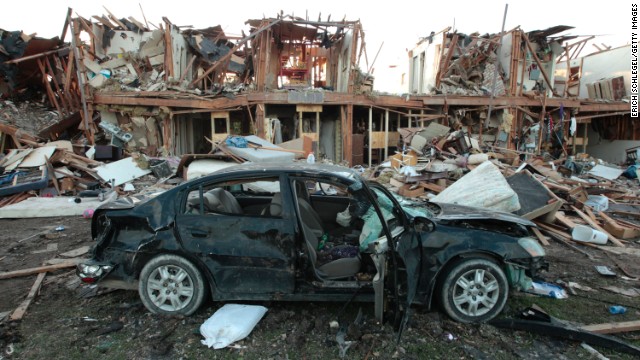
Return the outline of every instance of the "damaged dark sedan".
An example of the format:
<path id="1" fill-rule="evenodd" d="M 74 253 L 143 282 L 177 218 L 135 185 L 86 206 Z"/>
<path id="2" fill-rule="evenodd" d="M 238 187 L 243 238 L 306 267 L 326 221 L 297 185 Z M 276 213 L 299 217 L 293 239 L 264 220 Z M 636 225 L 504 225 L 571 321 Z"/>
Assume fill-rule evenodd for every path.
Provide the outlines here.
<path id="1" fill-rule="evenodd" d="M 515 215 L 453 205 L 429 203 L 410 203 L 392 194 L 380 184 L 365 181 L 357 172 L 347 168 L 325 165 L 251 165 L 233 166 L 185 183 L 154 197 L 121 199 L 96 208 L 92 222 L 92 236 L 96 242 L 92 259 L 78 266 L 77 273 L 84 282 L 138 290 L 143 303 L 152 313 L 192 315 L 208 297 L 216 301 L 242 300 L 327 301 L 368 301 L 374 303 L 376 318 L 392 315 L 397 321 L 408 305 L 417 304 L 430 308 L 437 305 L 454 320 L 467 323 L 488 321 L 500 313 L 512 288 L 522 287 L 545 266 L 544 251 L 531 234 L 533 223 Z"/>

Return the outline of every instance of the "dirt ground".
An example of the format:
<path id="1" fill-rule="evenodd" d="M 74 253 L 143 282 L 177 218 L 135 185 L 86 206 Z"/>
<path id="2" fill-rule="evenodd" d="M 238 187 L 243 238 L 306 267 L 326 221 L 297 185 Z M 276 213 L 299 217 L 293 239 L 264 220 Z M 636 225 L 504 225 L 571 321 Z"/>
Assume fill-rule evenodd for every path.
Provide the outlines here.
<path id="1" fill-rule="evenodd" d="M 223 304 L 210 302 L 191 317 L 163 317 L 148 313 L 135 292 L 121 290 L 104 292 L 79 284 L 72 268 L 48 273 L 38 295 L 31 304 L 22 320 L 17 322 L 1 321 L 0 326 L 0 359 L 84 359 L 88 358 L 131 359 L 333 359 L 341 357 L 335 330 L 329 326 L 332 321 L 339 321 L 346 329 L 345 340 L 351 343 L 344 356 L 350 359 L 448 359 L 455 358 L 492 359 L 535 358 L 588 359 L 597 358 L 574 341 L 560 340 L 527 332 L 500 329 L 490 325 L 463 325 L 451 321 L 438 311 L 426 312 L 418 307 L 414 309 L 408 328 L 397 343 L 397 334 L 390 325 L 375 323 L 372 304 L 310 303 L 260 303 L 268 308 L 267 313 L 249 336 L 231 348 L 212 350 L 201 344 L 200 325 Z M 637 320 L 640 315 L 640 297 L 624 296 L 602 288 L 610 286 L 626 289 L 639 289 L 640 263 L 637 255 L 613 255 L 598 249 L 580 246 L 578 251 L 552 240 L 546 248 L 551 268 L 544 276 L 548 282 L 576 282 L 583 290 L 578 289 L 566 299 L 560 300 L 513 292 L 501 317 L 515 317 L 526 307 L 536 304 L 553 316 L 577 325 Z M 0 272 L 22 269 L 38 266 L 61 253 L 91 244 L 89 221 L 80 217 L 0 220 Z M 37 276 L 0 280 L 0 313 L 13 311 L 26 297 Z M 640 332 L 616 333 L 616 337 L 636 346 L 640 346 Z M 612 359 L 630 359 L 634 356 L 595 346 L 597 351 Z M 596 272 L 595 265 L 607 265 L 618 274 L 614 277 L 604 277 Z M 627 313 L 612 316 L 607 308 L 613 304 L 627 306 Z M 640 252 L 640 245 L 631 241 L 627 246 Z M 358 324 L 353 323 L 361 309 L 362 321 Z M 64 226 L 64 231 L 55 231 L 58 226 Z"/>

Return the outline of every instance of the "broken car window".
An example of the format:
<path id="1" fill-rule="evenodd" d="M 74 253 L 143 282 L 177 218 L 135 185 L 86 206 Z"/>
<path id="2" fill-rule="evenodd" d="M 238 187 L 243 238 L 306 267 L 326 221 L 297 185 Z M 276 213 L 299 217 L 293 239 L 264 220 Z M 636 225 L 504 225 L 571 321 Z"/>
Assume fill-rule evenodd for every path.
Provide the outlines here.
<path id="1" fill-rule="evenodd" d="M 281 217 L 282 207 L 280 184 L 277 179 L 245 179 L 228 181 L 207 185 L 194 189 L 188 193 L 185 208 L 185 214 L 204 215 L 218 215 L 222 214 L 233 215 L 264 216 Z"/>

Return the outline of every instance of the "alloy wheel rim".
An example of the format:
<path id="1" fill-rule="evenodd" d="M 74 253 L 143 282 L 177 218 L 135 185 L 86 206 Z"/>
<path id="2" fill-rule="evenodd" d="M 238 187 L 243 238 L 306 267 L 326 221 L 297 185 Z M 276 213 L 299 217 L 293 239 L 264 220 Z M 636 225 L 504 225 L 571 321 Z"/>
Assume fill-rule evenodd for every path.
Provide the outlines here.
<path id="1" fill-rule="evenodd" d="M 161 310 L 173 312 L 178 311 L 186 307 L 194 296 L 194 285 L 191 278 L 185 269 L 174 265 L 162 265 L 153 270 L 148 279 L 147 284 L 147 292 L 153 304 Z"/>
<path id="2" fill-rule="evenodd" d="M 474 269 L 466 272 L 457 279 L 453 288 L 453 303 L 457 310 L 466 316 L 477 317 L 485 315 L 497 305 L 500 293 L 500 286 L 495 276 L 488 271 L 481 269 Z"/>

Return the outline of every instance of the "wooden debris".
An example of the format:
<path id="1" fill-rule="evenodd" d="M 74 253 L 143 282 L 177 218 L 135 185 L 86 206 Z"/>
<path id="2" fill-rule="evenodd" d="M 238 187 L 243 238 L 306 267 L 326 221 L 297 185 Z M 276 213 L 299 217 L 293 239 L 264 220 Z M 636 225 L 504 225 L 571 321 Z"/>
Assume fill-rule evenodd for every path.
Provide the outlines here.
<path id="1" fill-rule="evenodd" d="M 48 265 L 32 268 L 18 270 L 0 273 L 0 280 L 5 279 L 32 275 L 60 269 L 76 266 L 79 262 L 73 261 L 68 260 L 66 261 L 52 265 Z"/>
<path id="2" fill-rule="evenodd" d="M 631 288 L 627 289 L 614 286 L 604 286 L 606 287 L 602 287 L 602 289 L 618 294 L 630 297 L 636 297 L 640 296 L 640 294 L 637 289 Z"/>
<path id="3" fill-rule="evenodd" d="M 571 230 L 577 225 L 563 213 L 561 212 L 557 212 L 556 215 L 556 221 Z"/>
<path id="4" fill-rule="evenodd" d="M 532 227 L 532 230 L 533 232 L 541 243 L 546 246 L 548 246 L 551 244 L 548 242 L 548 238 L 542 234 L 538 228 Z"/>
<path id="5" fill-rule="evenodd" d="M 27 297 L 10 316 L 10 320 L 13 321 L 21 320 L 26 312 L 27 308 L 35 297 L 39 290 L 45 277 L 46 277 L 46 272 L 42 272 L 38 274 L 38 275 Z"/>
<path id="6" fill-rule="evenodd" d="M 604 221 L 603 228 L 613 235 L 618 238 L 624 239 L 628 239 L 640 237 L 640 229 L 634 227 L 622 226 L 615 220 L 606 215 L 603 211 L 598 214 Z"/>
<path id="7" fill-rule="evenodd" d="M 639 331 L 640 329 L 640 320 L 633 320 L 635 321 L 620 322 L 616 322 L 597 324 L 582 326 L 581 329 L 595 333 L 602 334 L 609 334 L 626 332 Z"/>
<path id="8" fill-rule="evenodd" d="M 441 192 L 446 188 L 439 185 L 427 182 L 421 182 L 420 185 L 424 188 L 433 192 L 437 194 Z"/>

